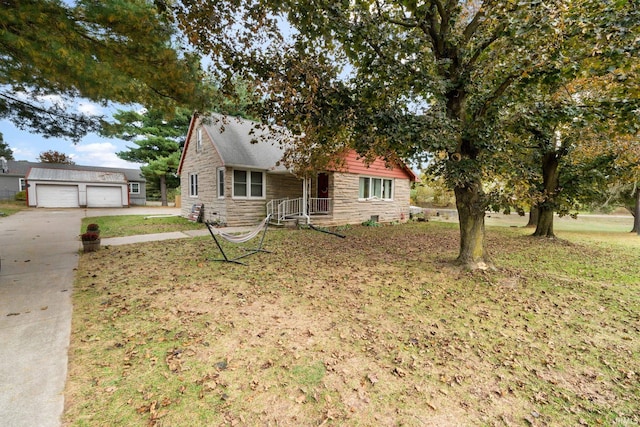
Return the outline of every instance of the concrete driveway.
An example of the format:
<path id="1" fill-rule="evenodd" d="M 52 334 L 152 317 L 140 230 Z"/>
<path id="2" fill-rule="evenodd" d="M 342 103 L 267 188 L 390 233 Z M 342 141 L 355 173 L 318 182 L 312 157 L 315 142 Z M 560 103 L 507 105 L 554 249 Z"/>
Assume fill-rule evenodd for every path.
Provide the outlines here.
<path id="1" fill-rule="evenodd" d="M 71 301 L 72 287 L 80 250 L 82 245 L 78 238 L 82 216 L 124 215 L 179 214 L 179 208 L 134 208 L 125 209 L 29 209 L 7 217 L 0 218 L 0 424 L 15 427 L 37 427 L 60 426 L 64 403 L 64 389 L 67 372 L 67 354 L 70 336 L 72 308 Z"/>

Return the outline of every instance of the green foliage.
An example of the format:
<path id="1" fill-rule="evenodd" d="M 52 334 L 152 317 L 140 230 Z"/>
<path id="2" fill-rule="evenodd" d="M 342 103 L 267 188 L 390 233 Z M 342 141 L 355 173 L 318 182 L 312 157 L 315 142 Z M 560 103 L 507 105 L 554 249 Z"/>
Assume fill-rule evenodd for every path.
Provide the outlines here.
<path id="1" fill-rule="evenodd" d="M 0 118 L 7 118 L 20 128 L 41 133 L 45 136 L 57 136 L 68 137 L 76 141 L 88 132 L 98 130 L 100 118 L 86 115 L 70 107 L 77 96 L 103 104 L 108 102 L 135 103 L 161 108 L 176 104 L 187 105 L 194 109 L 201 109 L 208 105 L 210 93 L 201 83 L 200 57 L 177 47 L 174 27 L 152 2 L 110 0 L 100 1 L 80 0 L 69 2 L 54 0 L 5 0 L 0 9 L 0 86 Z"/>
<path id="2" fill-rule="evenodd" d="M 284 0 L 261 2 L 242 1 L 185 3 L 176 8 L 176 17 L 191 42 L 204 52 L 227 62 L 229 76 L 244 75 L 263 92 L 262 121 L 285 126 L 297 137 L 286 153 L 284 163 L 303 172 L 321 170 L 346 148 L 354 148 L 368 160 L 380 155 L 390 160 L 413 157 L 429 161 L 431 174 L 440 177 L 456 193 L 462 214 L 461 255 L 482 258 L 482 236 L 471 236 L 467 230 L 478 230 L 484 210 L 490 205 L 510 207 L 515 197 L 521 206 L 526 193 L 541 193 L 523 178 L 540 177 L 529 161 L 513 195 L 504 183 L 513 178 L 508 164 L 555 154 L 552 150 L 531 155 L 525 134 L 510 139 L 505 132 L 505 117 L 534 110 L 531 122 L 550 144 L 555 126 L 565 126 L 563 136 L 593 120 L 595 114 L 582 114 L 575 102 L 548 102 L 571 80 L 607 76 L 619 83 L 611 87 L 606 112 L 629 120 L 618 120 L 618 126 L 638 129 L 638 10 L 634 2 L 588 0 L 574 3 L 561 0 L 527 2 L 505 1 L 389 1 L 357 0 L 348 2 Z M 489 195 L 484 193 L 489 183 L 494 187 Z M 586 100 L 587 88 L 578 94 Z"/>
<path id="3" fill-rule="evenodd" d="M 518 94 L 528 95 L 533 88 L 561 84 L 572 77 L 610 73 L 609 67 L 629 62 L 636 50 L 638 9 L 628 2 L 603 2 L 592 0 L 568 3 L 564 1 L 530 2 L 426 1 L 422 2 L 357 0 L 352 2 L 279 0 L 264 6 L 287 20 L 296 35 L 287 39 L 271 21 L 259 19 L 269 14 L 250 2 L 237 4 L 246 7 L 240 15 L 248 22 L 231 46 L 242 47 L 228 55 L 243 68 L 236 70 L 259 77 L 265 94 L 263 117 L 286 127 L 299 137 L 284 161 L 322 170 L 323 162 L 350 146 L 368 159 L 378 155 L 389 159 L 428 156 L 432 173 L 442 178 L 458 194 L 470 196 L 459 204 L 470 212 L 460 220 L 477 222 L 490 201 L 504 203 L 511 197 L 487 198 L 482 185 L 493 180 L 511 158 L 523 158 L 523 138 L 510 139 L 501 134 L 503 116 L 516 106 Z M 218 34 L 223 19 L 233 20 L 225 14 L 211 23 L 192 19 L 191 26 L 185 25 L 192 42 L 213 54 L 220 53 L 216 45 L 200 36 Z M 223 7 L 211 5 L 206 13 L 187 6 L 183 16 L 205 18 Z M 538 117 L 547 131 L 560 120 L 549 109 Z M 270 44 L 251 42 L 250 31 L 269 36 Z M 463 233 L 461 251 L 471 252 L 474 238 Z M 615 103 L 633 112 L 634 101 L 628 97 Z M 481 229 L 471 225 L 460 230 Z M 625 68 L 625 77 L 633 74 Z"/>
<path id="4" fill-rule="evenodd" d="M 175 174 L 178 168 L 181 151 L 181 147 L 185 140 L 191 118 L 191 112 L 184 108 L 178 108 L 170 116 L 161 110 L 150 110 L 141 112 L 131 111 L 120 111 L 114 115 L 115 123 L 104 123 L 100 133 L 105 136 L 120 138 L 132 142 L 136 147 L 128 146 L 129 150 L 116 153 L 121 158 L 128 161 L 146 164 L 140 168 L 147 181 L 147 194 L 153 197 L 154 191 L 158 191 L 163 204 L 167 204 L 167 188 L 174 188 L 180 185 Z"/>
<path id="5" fill-rule="evenodd" d="M 14 197 L 16 201 L 26 201 L 27 199 L 26 191 L 20 191 L 16 193 Z"/>
<path id="6" fill-rule="evenodd" d="M 414 184 L 411 194 L 412 203 L 419 206 L 448 207 L 455 206 L 455 197 L 452 191 L 448 189 L 442 178 L 434 177 L 430 177 L 423 173 L 421 176 L 421 182 Z"/>
<path id="7" fill-rule="evenodd" d="M 7 160 L 14 160 L 13 153 L 8 144 L 4 142 L 3 136 L 1 132 L 0 133 L 0 157 L 4 157 Z"/>
<path id="8" fill-rule="evenodd" d="M 373 219 L 371 219 L 361 223 L 362 226 L 369 227 L 380 227 L 381 225 L 380 223 Z"/>
<path id="9" fill-rule="evenodd" d="M 336 227 L 336 231 L 341 232 L 350 230 L 352 227 L 351 225 L 347 224 L 345 225 L 344 225 Z"/>

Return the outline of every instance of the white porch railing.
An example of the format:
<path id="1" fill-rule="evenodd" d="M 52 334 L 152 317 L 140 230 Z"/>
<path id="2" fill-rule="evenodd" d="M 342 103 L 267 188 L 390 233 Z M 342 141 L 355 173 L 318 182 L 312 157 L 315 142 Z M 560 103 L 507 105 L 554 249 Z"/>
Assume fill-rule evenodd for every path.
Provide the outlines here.
<path id="1" fill-rule="evenodd" d="M 332 210 L 332 199 L 328 198 L 309 198 L 308 202 L 309 204 L 309 215 L 318 214 L 329 214 Z"/>
<path id="2" fill-rule="evenodd" d="M 274 199 L 269 201 L 266 206 L 267 215 L 271 215 L 272 220 L 279 224 L 286 219 L 298 217 L 304 215 L 303 204 L 303 198 L 292 199 L 286 198 L 284 199 Z M 308 198 L 308 215 L 325 214 L 331 213 L 332 208 L 332 199 L 324 198 Z"/>

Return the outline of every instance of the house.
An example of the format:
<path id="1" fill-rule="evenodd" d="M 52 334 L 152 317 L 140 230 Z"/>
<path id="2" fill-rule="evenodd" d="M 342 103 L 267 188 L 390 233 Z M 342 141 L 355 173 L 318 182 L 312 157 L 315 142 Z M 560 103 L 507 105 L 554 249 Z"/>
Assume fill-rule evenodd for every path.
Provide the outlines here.
<path id="1" fill-rule="evenodd" d="M 320 170 L 310 178 L 300 179 L 279 163 L 284 153 L 280 145 L 265 129 L 256 128 L 254 122 L 239 118 L 214 115 L 204 120 L 196 116 L 191 121 L 178 170 L 181 183 L 181 214 L 188 218 L 195 206 L 204 205 L 203 219 L 232 226 L 255 225 L 268 214 L 272 215 L 272 221 L 279 223 L 289 220 L 311 222 L 316 225 L 329 226 L 360 223 L 371 219 L 381 222 L 403 221 L 409 218 L 410 192 L 411 185 L 416 179 L 415 174 L 403 164 L 388 168 L 381 158 L 367 166 L 353 151 L 347 154 L 339 170 Z"/>
<path id="2" fill-rule="evenodd" d="M 19 161 L 8 160 L 0 172 L 0 199 L 13 199 L 18 192 L 27 191 L 29 207 L 124 207 L 132 205 L 146 205 L 146 181 L 139 169 L 110 168 L 89 166 Z"/>

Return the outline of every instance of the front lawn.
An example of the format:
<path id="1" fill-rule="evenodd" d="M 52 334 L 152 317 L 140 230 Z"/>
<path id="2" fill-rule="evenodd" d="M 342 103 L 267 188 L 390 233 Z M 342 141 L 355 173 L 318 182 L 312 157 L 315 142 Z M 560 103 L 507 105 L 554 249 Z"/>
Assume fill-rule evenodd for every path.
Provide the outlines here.
<path id="1" fill-rule="evenodd" d="M 264 247 L 274 252 L 247 257 L 247 266 L 206 261 L 219 256 L 212 238 L 206 237 L 110 247 L 81 256 L 74 294 L 74 311 L 65 417 L 65 425 L 179 426 L 256 425 L 305 426 L 371 426 L 586 425 L 631 426 L 640 424 L 640 298 L 640 252 L 628 233 L 610 234 L 599 244 L 587 243 L 588 234 L 571 233 L 568 240 L 531 239 L 529 229 L 489 227 L 487 245 L 499 271 L 467 273 L 451 266 L 458 249 L 457 224 L 431 222 L 379 227 L 349 227 L 345 239 L 310 230 L 269 230 Z"/>
<path id="2" fill-rule="evenodd" d="M 119 216 L 89 217 L 83 218 L 81 227 L 82 233 L 90 223 L 95 223 L 99 225 L 102 238 L 121 237 L 127 236 L 190 230 L 206 228 L 204 224 L 190 221 L 183 217 L 178 216 L 156 215 L 143 216 L 141 215 L 123 215 Z"/>

